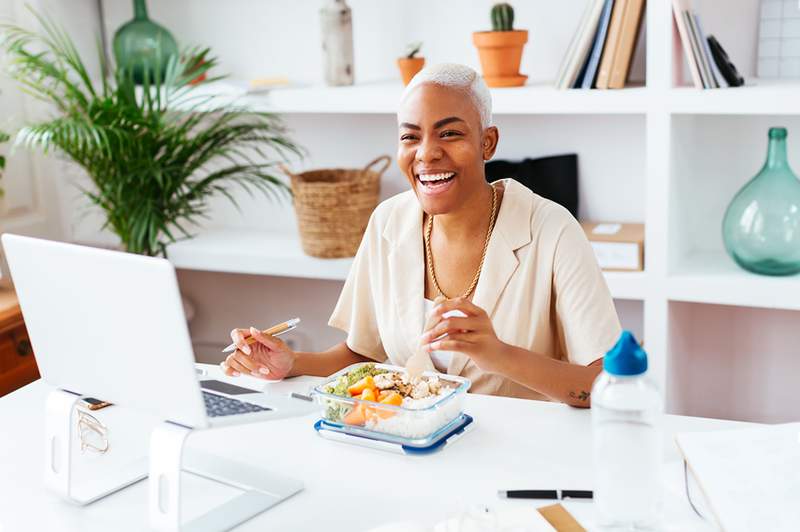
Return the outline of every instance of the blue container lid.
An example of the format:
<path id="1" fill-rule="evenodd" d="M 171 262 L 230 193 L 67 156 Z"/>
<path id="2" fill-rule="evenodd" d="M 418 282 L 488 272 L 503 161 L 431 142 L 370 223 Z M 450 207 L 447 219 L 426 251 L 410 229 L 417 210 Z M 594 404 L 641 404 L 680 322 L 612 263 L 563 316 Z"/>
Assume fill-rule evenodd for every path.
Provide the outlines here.
<path id="1" fill-rule="evenodd" d="M 603 367 L 606 372 L 613 375 L 624 376 L 638 375 L 646 372 L 648 365 L 646 353 L 638 343 L 630 331 L 624 330 L 619 339 L 612 349 L 608 351 L 604 358 Z"/>

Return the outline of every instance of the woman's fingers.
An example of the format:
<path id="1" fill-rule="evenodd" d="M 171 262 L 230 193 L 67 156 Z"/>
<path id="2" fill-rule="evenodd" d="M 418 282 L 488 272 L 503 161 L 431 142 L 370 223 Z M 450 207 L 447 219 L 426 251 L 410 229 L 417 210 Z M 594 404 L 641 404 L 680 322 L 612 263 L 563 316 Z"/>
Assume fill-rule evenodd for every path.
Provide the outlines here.
<path id="1" fill-rule="evenodd" d="M 483 309 L 473 304 L 472 302 L 465 298 L 460 298 L 462 297 L 444 301 L 434 308 L 432 315 L 440 318 L 444 314 L 451 311 L 458 310 L 463 312 L 469 316 L 478 316 L 484 313 Z"/>
<path id="2" fill-rule="evenodd" d="M 258 362 L 250 355 L 246 355 L 240 351 L 237 351 L 230 355 L 229 355 L 227 360 L 229 365 L 238 371 L 253 375 L 260 376 L 259 369 L 264 366 Z"/>
<path id="3" fill-rule="evenodd" d="M 478 331 L 481 323 L 480 318 L 470 317 L 465 318 L 461 317 L 449 317 L 443 319 L 437 324 L 422 335 L 422 343 L 428 343 L 436 339 L 445 334 L 450 335 L 460 332 Z"/>
<path id="4" fill-rule="evenodd" d="M 248 375 L 251 371 L 243 365 L 231 355 L 225 360 L 225 364 L 234 372 L 234 376 L 238 376 L 238 375 L 243 373 Z"/>
<path id="5" fill-rule="evenodd" d="M 474 344 L 469 340 L 474 333 L 461 333 L 435 341 L 425 346 L 426 351 L 453 351 L 467 354 L 473 351 Z"/>
<path id="6" fill-rule="evenodd" d="M 254 339 L 271 350 L 276 351 L 281 351 L 286 350 L 286 345 L 280 340 L 272 336 L 267 335 L 255 328 L 251 326 L 249 333 Z"/>
<path id="7" fill-rule="evenodd" d="M 233 370 L 227 363 L 227 358 L 226 361 L 220 362 L 220 366 L 225 375 L 230 376 L 239 376 L 240 372 Z"/>
<path id="8" fill-rule="evenodd" d="M 246 339 L 250 332 L 245 329 L 233 329 L 230 334 L 232 340 L 238 349 L 248 355 L 251 354 L 251 347 L 247 344 Z"/>

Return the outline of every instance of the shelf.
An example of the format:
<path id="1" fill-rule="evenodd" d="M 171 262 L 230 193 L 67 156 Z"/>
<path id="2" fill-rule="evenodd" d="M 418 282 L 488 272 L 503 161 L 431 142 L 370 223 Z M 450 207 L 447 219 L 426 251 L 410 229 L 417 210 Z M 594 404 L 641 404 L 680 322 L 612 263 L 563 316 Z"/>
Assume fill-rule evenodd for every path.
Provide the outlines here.
<path id="1" fill-rule="evenodd" d="M 304 255 L 296 234 L 278 235 L 268 232 L 219 230 L 207 232 L 194 238 L 171 245 L 168 249 L 168 257 L 176 268 L 193 270 L 342 281 L 346 279 L 353 259 L 320 259 Z M 604 272 L 613 297 L 620 299 L 645 299 L 647 276 L 642 272 Z"/>
<path id="2" fill-rule="evenodd" d="M 672 89 L 669 96 L 670 109 L 673 114 L 719 114 L 742 115 L 765 115 L 774 114 L 785 115 L 800 114 L 800 86 L 797 82 L 783 81 L 748 79 L 745 86 L 740 87 L 702 90 L 691 87 L 684 87 Z"/>
<path id="3" fill-rule="evenodd" d="M 195 270 L 234 273 L 333 280 L 342 280 L 346 278 L 352 259 L 319 259 L 304 255 L 296 234 L 279 235 L 249 230 L 221 230 L 207 232 L 192 239 L 172 244 L 168 249 L 168 257 L 176 268 Z"/>
<path id="4" fill-rule="evenodd" d="M 236 101 L 257 111 L 283 113 L 341 113 L 364 114 L 395 114 L 404 87 L 397 81 L 365 83 L 343 87 L 313 86 L 301 86 L 289 88 L 277 88 L 263 94 L 243 96 L 238 84 L 233 82 L 217 82 L 196 90 L 196 94 L 206 94 L 220 97 L 225 101 Z M 550 86 L 540 84 L 514 88 L 492 89 L 493 113 L 498 115 L 511 114 L 644 114 L 647 108 L 647 90 L 642 87 L 627 88 L 622 90 L 558 90 Z"/>
<path id="5" fill-rule="evenodd" d="M 648 290 L 648 275 L 644 272 L 627 272 L 603 271 L 604 275 L 610 291 L 612 295 L 615 299 L 640 300 L 644 300 Z"/>
<path id="6" fill-rule="evenodd" d="M 693 254 L 685 259 L 677 270 L 667 278 L 668 298 L 677 301 L 794 310 L 800 310 L 800 275 L 785 277 L 773 277 L 757 275 L 741 269 L 723 252 L 707 252 Z"/>

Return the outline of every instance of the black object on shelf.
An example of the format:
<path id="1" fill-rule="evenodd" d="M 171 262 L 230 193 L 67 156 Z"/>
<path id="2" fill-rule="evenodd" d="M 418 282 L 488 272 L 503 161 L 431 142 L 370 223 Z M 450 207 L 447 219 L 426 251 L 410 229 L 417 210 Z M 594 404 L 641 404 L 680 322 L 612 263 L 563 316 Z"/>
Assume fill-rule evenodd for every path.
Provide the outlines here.
<path id="1" fill-rule="evenodd" d="M 710 48 L 711 54 L 720 72 L 730 87 L 736 87 L 744 85 L 744 79 L 739 73 L 736 68 L 730 60 L 728 55 L 713 35 L 708 35 L 707 40 Z"/>
<path id="2" fill-rule="evenodd" d="M 529 158 L 519 162 L 503 160 L 488 161 L 485 165 L 486 179 L 491 182 L 499 179 L 512 178 L 524 185 L 538 195 L 553 201 L 563 206 L 577 219 L 578 213 L 578 154 L 564 154 L 533 159 Z"/>

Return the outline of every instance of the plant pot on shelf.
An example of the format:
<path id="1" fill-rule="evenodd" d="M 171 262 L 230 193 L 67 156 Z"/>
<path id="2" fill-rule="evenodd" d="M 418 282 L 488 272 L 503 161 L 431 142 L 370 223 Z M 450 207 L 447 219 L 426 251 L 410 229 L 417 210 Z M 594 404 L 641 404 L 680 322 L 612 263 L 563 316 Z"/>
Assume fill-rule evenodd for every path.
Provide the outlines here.
<path id="1" fill-rule="evenodd" d="M 483 76 L 489 87 L 511 87 L 524 85 L 528 76 L 519 73 L 523 49 L 528 39 L 528 30 L 512 30 L 510 31 L 482 31 L 473 33 L 473 42 L 478 50 Z"/>
<path id="2" fill-rule="evenodd" d="M 375 159 L 362 169 L 321 169 L 294 174 L 284 167 L 284 172 L 290 177 L 302 248 L 307 255 L 320 258 L 339 258 L 355 256 L 372 212 L 378 204 L 381 176 L 389 166 L 391 159 L 387 154 Z M 373 167 L 382 163 L 378 170 Z"/>
<path id="3" fill-rule="evenodd" d="M 404 85 L 408 85 L 413 77 L 424 67 L 425 61 L 425 57 L 415 57 L 411 58 L 405 57 L 397 58 L 397 63 Z"/>

